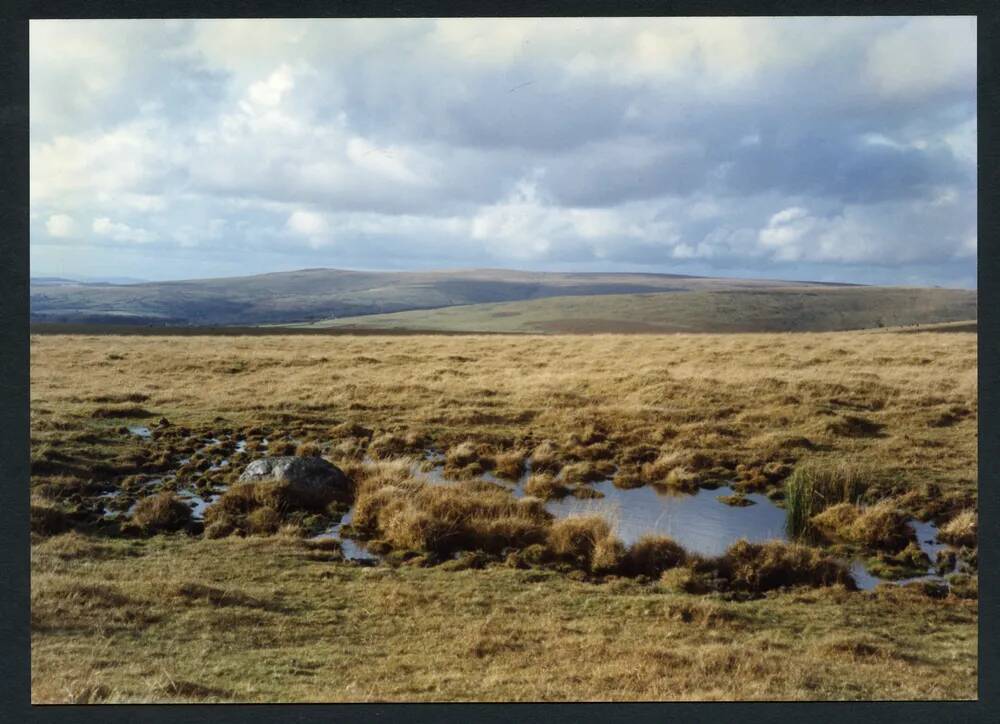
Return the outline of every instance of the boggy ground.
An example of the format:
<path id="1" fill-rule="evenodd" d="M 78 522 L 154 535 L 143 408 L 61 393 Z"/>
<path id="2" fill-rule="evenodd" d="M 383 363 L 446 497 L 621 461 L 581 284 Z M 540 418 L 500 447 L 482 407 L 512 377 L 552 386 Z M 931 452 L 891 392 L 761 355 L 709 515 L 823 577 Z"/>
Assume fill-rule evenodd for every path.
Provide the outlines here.
<path id="1" fill-rule="evenodd" d="M 821 589 L 777 592 L 759 584 L 761 551 L 740 548 L 721 561 L 688 566 L 718 580 L 753 582 L 750 595 L 734 601 L 732 586 L 693 586 L 675 561 L 648 568 L 649 551 L 625 550 L 602 532 L 588 537 L 585 583 L 565 574 L 582 536 L 501 500 L 505 493 L 483 485 L 462 488 L 471 495 L 417 490 L 360 462 L 365 456 L 388 462 L 432 448 L 446 455 L 446 473 L 462 479 L 486 470 L 515 478 L 528 455 L 540 474 L 558 473 L 578 493 L 593 479 L 612 474 L 621 488 L 648 484 L 684 488 L 722 481 L 799 505 L 802 491 L 849 487 L 869 509 L 804 507 L 826 546 L 865 545 L 905 558 L 899 524 L 909 515 L 942 524 L 975 551 L 976 335 L 871 333 L 803 335 L 524 337 L 113 337 L 41 336 L 32 338 L 32 416 L 34 691 L 35 700 L 179 700 L 742 698 L 961 698 L 975 695 L 975 591 L 914 590 L 847 592 L 818 549 L 765 552 L 769 560 L 792 558 L 822 572 Z M 220 514 L 240 507 L 220 503 L 205 529 L 138 540 L 154 531 L 103 524 L 97 497 L 113 489 L 132 490 L 191 455 L 178 477 L 201 470 L 200 485 L 231 484 L 242 463 L 258 454 L 264 436 L 272 453 L 282 447 L 326 455 L 350 472 L 357 484 L 358 532 L 396 550 L 400 567 L 368 569 L 340 560 L 339 551 L 302 541 L 311 519 L 263 507 L 236 521 Z M 402 549 L 440 547 L 441 515 L 478 516 L 483 527 L 463 528 L 464 547 L 488 529 L 496 554 L 466 572 Z M 249 676 L 239 671 L 254 659 L 235 639 L 252 633 L 293 663 Z M 389 618 L 366 593 L 403 580 L 419 595 Z M 373 665 L 368 650 L 411 651 L 456 661 L 452 671 L 400 655 Z M 326 653 L 339 684 L 293 662 L 322 660 L 319 642 L 357 638 Z M 448 640 L 447 610 L 454 626 L 480 627 L 492 645 Z M 222 449 L 199 453 L 194 438 L 247 439 L 245 453 Z M 197 672 L 183 661 L 198 643 L 214 652 Z M 167 571 L 185 571 L 177 591 L 159 585 Z M 121 432 L 125 424 L 154 427 L 151 440 Z M 807 471 L 839 469 L 851 464 L 848 475 L 807 478 Z M 174 510 L 166 497 L 142 508 L 169 514 Z M 651 642 L 684 642 L 643 658 Z M 298 601 L 289 608 L 266 602 L 270 593 Z M 519 673 L 519 660 L 550 662 Z M 223 453 L 233 461 L 229 469 L 211 469 Z M 579 641 L 565 628 L 586 619 Z M 356 670 L 355 688 L 337 688 Z M 562 554 L 562 568 L 544 565 Z M 208 626 L 217 614 L 230 623 Z"/>

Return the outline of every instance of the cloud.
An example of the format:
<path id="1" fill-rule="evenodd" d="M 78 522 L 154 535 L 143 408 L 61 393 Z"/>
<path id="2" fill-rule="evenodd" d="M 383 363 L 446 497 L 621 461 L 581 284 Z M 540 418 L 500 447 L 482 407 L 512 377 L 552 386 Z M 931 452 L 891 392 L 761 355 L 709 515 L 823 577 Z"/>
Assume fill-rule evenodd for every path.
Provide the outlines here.
<path id="1" fill-rule="evenodd" d="M 144 244 L 156 240 L 155 235 L 144 229 L 131 227 L 127 224 L 113 221 L 105 216 L 93 219 L 92 232 L 119 242 L 124 242 Z"/>
<path id="2" fill-rule="evenodd" d="M 328 225 L 323 215 L 317 213 L 301 210 L 296 210 L 289 217 L 287 223 L 287 228 L 298 234 L 309 236 L 314 236 L 326 233 L 328 229 Z"/>
<path id="3" fill-rule="evenodd" d="M 185 276 L 201 272 L 195 254 L 226 260 L 217 267 L 237 270 L 350 264 L 359 268 L 488 265 L 740 273 L 747 276 L 869 277 L 868 264 L 884 282 L 914 278 L 975 279 L 976 191 L 975 19 L 964 18 L 716 18 L 75 21 L 31 21 L 31 206 L 33 263 L 40 264 L 71 238 L 91 264 L 148 266 L 135 249 L 159 255 L 158 273 Z M 94 219 L 88 234 L 73 219 Z"/>
<path id="4" fill-rule="evenodd" d="M 51 237 L 64 238 L 73 236 L 75 231 L 75 222 L 72 217 L 64 214 L 54 214 L 49 216 L 46 222 L 45 227 Z"/>

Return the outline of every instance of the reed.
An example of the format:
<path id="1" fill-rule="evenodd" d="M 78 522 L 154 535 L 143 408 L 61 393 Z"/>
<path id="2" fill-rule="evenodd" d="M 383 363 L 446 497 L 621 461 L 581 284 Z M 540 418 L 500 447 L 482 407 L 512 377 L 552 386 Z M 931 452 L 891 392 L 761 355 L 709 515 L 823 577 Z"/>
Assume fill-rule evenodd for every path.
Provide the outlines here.
<path id="1" fill-rule="evenodd" d="M 797 466 L 785 483 L 786 529 L 791 538 L 801 538 L 811 530 L 810 518 L 831 506 L 841 503 L 858 503 L 867 491 L 867 477 L 858 466 L 846 464 L 823 464 L 806 462 Z"/>

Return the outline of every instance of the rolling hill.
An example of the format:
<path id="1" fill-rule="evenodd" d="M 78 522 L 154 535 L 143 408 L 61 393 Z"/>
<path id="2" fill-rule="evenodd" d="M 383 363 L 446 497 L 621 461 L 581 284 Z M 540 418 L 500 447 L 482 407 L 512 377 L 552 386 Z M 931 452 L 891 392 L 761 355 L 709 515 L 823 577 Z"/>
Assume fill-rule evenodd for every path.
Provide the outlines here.
<path id="1" fill-rule="evenodd" d="M 336 318 L 465 305 L 543 299 L 551 297 L 721 290 L 753 290 L 794 286 L 790 282 L 708 278 L 663 274 L 548 273 L 501 270 L 467 270 L 420 272 L 364 272 L 329 269 L 310 269 L 235 278 L 214 278 L 124 285 L 34 281 L 31 286 L 31 318 L 33 322 L 114 323 L 169 325 L 250 325 L 313 322 Z M 810 284 L 820 288 L 828 285 Z"/>
<path id="2" fill-rule="evenodd" d="M 645 332 L 652 333 L 693 332 L 741 332 L 836 331 L 975 320 L 977 316 L 977 301 L 975 291 L 942 289 L 878 287 L 825 287 L 809 286 L 727 290 L 715 289 L 677 293 L 623 294 L 594 297 L 567 296 L 538 300 L 459 306 L 332 320 L 306 326 L 317 327 L 466 332 L 557 333 Z"/>
<path id="3" fill-rule="evenodd" d="M 660 274 L 526 272 L 490 269 L 418 272 L 364 272 L 329 269 L 310 269 L 243 277 L 123 284 L 78 282 L 62 279 L 39 278 L 31 284 L 31 322 L 36 323 L 123 325 L 165 327 L 235 327 L 280 326 L 319 330 L 351 329 L 542 333 L 581 332 L 662 332 L 823 331 L 975 320 L 977 313 L 975 290 L 879 287 L 808 282 L 732 279 Z"/>

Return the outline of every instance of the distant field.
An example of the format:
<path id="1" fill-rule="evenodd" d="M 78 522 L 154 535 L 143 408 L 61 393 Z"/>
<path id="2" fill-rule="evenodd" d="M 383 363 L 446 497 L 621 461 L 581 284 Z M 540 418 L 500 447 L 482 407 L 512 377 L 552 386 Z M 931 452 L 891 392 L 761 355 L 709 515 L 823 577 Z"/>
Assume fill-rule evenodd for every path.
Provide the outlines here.
<path id="1" fill-rule="evenodd" d="M 916 288 L 848 287 L 842 288 L 796 287 L 784 288 L 603 295 L 599 297 L 557 297 L 537 300 L 460 306 L 328 320 L 300 326 L 304 328 L 345 328 L 430 330 L 444 332 L 572 333 L 626 332 L 630 333 L 836 331 L 967 321 L 977 318 L 977 300 L 975 291 Z"/>

